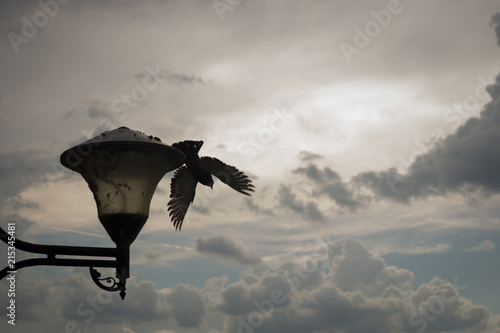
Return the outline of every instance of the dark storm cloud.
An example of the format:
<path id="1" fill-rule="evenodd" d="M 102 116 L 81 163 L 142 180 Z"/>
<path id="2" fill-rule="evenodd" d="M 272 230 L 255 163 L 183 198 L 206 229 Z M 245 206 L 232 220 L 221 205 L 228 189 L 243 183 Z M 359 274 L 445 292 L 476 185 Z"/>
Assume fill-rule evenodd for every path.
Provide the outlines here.
<path id="1" fill-rule="evenodd" d="M 200 77 L 194 76 L 193 74 L 189 75 L 183 74 L 185 73 L 180 73 L 166 72 L 165 76 L 167 80 L 168 80 L 173 83 L 178 85 L 189 84 L 202 84 L 207 83 Z"/>
<path id="2" fill-rule="evenodd" d="M 495 83 L 488 86 L 487 87 L 486 89 L 487 91 L 494 100 L 500 96 L 500 74 L 498 74 L 495 79 Z"/>
<path id="3" fill-rule="evenodd" d="M 197 240 L 197 245 L 196 249 L 198 252 L 216 256 L 225 260 L 229 259 L 233 260 L 242 265 L 250 264 L 251 265 L 258 264 L 261 262 L 261 258 L 256 255 L 247 253 L 239 246 L 230 240 L 220 236 L 219 237 L 199 238 Z"/>
<path id="4" fill-rule="evenodd" d="M 206 84 L 207 82 L 200 77 L 196 76 L 193 74 L 176 73 L 168 70 L 163 70 L 155 73 L 155 77 L 152 77 L 152 74 L 148 72 L 148 73 L 145 72 L 134 75 L 138 79 L 152 78 L 158 81 L 161 80 L 165 80 L 175 85 L 180 86 L 196 84 Z"/>
<path id="5" fill-rule="evenodd" d="M 323 221 L 324 217 L 322 213 L 318 207 L 316 202 L 310 201 L 305 203 L 301 200 L 297 198 L 296 194 L 292 192 L 291 187 L 282 184 L 278 190 L 278 199 L 281 206 L 288 208 L 314 221 Z"/>
<path id="6" fill-rule="evenodd" d="M 306 211 L 308 217 L 314 221 L 323 221 L 324 217 L 323 214 L 315 202 L 310 201 L 305 204 L 305 213 Z"/>
<path id="7" fill-rule="evenodd" d="M 294 170 L 294 173 L 300 173 L 304 174 L 310 179 L 316 182 L 326 182 L 330 180 L 334 180 L 336 181 L 340 179 L 340 178 L 336 172 L 327 167 L 325 167 L 323 171 L 319 170 L 315 165 L 311 164 L 309 166 L 305 167 L 301 167 L 297 169 Z"/>
<path id="8" fill-rule="evenodd" d="M 495 26 L 495 30 L 497 39 L 497 43 L 500 47 L 500 13 L 497 13 L 492 17 L 491 24 Z"/>
<path id="9" fill-rule="evenodd" d="M 296 212 L 300 213 L 304 213 L 304 205 L 302 201 L 299 201 L 294 193 L 292 193 L 290 187 L 289 187 L 285 185 L 281 185 L 278 191 L 278 195 L 279 201 L 281 205 L 289 208 Z"/>
<path id="10" fill-rule="evenodd" d="M 363 172 L 353 177 L 352 181 L 354 185 L 364 186 L 372 190 L 373 194 L 379 198 L 388 198 L 396 201 L 407 202 L 413 198 L 424 198 L 431 195 L 445 195 L 449 192 L 459 192 L 467 196 L 471 193 L 477 193 L 487 195 L 500 192 L 500 126 L 500 74 L 493 83 L 485 89 L 491 95 L 492 101 L 486 104 L 479 117 L 474 117 L 469 119 L 453 133 L 445 137 L 426 153 L 418 156 L 411 164 L 405 174 L 400 174 L 396 168 L 390 168 L 379 172 L 371 171 Z M 500 13 L 496 13 L 492 19 L 500 46 Z"/>
<path id="11" fill-rule="evenodd" d="M 322 155 L 306 151 L 301 151 L 299 154 L 299 159 L 303 162 L 308 162 L 306 163 L 312 162 L 319 159 L 324 159 L 324 156 Z"/>
<path id="12" fill-rule="evenodd" d="M 378 172 L 371 171 L 358 174 L 352 180 L 354 184 L 363 185 L 371 189 L 375 195 L 381 198 L 389 198 L 396 201 L 406 202 L 413 198 L 425 197 L 431 195 L 444 195 L 450 192 L 458 192 L 462 193 L 477 192 L 486 195 L 500 192 L 500 128 L 500 99 L 498 86 L 500 77 L 496 77 L 498 81 L 487 89 L 493 100 L 485 106 L 479 117 L 471 118 L 454 132 L 446 137 L 428 152 L 417 157 L 410 166 L 407 173 L 401 174 L 394 168 Z"/>
<path id="13" fill-rule="evenodd" d="M 362 198 L 357 198 L 353 190 L 349 188 L 349 184 L 343 182 L 338 173 L 328 167 L 324 167 L 323 170 L 319 169 L 315 164 L 310 164 L 305 167 L 300 167 L 294 170 L 294 173 L 305 175 L 308 179 L 312 180 L 315 186 L 313 192 L 313 196 L 318 197 L 324 195 L 333 200 L 339 207 L 348 208 L 352 211 L 354 211 L 362 205 Z"/>

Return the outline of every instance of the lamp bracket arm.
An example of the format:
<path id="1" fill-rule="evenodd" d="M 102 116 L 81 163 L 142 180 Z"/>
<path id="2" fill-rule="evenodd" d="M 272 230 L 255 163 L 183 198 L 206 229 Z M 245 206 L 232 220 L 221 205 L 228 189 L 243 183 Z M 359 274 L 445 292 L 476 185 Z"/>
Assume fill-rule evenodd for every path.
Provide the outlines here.
<path id="1" fill-rule="evenodd" d="M 120 256 L 120 252 L 118 248 L 87 247 L 79 246 L 69 246 L 47 245 L 34 244 L 17 239 L 9 241 L 9 234 L 0 227 L 0 240 L 7 244 L 9 247 L 13 247 L 19 250 L 32 253 L 43 254 L 47 256 L 46 258 L 35 258 L 19 261 L 11 260 L 5 268 L 0 271 L 0 280 L 9 274 L 9 272 L 14 272 L 21 268 L 40 265 L 55 266 L 104 267 L 117 268 Z M 88 257 L 107 257 L 114 258 L 114 260 L 82 259 L 56 258 L 56 255 L 68 255 Z"/>
<path id="2" fill-rule="evenodd" d="M 0 240 L 7 244 L 9 247 L 13 247 L 22 251 L 46 255 L 46 258 L 35 258 L 9 263 L 5 268 L 0 271 L 0 280 L 8 275 L 17 273 L 17 270 L 26 267 L 41 265 L 54 266 L 66 266 L 89 267 L 91 277 L 97 286 L 107 291 L 120 291 L 121 298 L 124 299 L 125 295 L 125 288 L 126 280 L 129 276 L 129 245 L 120 245 L 115 248 L 93 247 L 73 246 L 45 245 L 35 244 L 17 239 L 12 240 L 12 236 L 0 227 Z M 118 280 L 112 277 L 100 278 L 101 274 L 93 267 L 101 267 L 116 268 Z M 113 260 L 55 258 L 57 255 L 68 255 L 88 257 L 110 257 L 115 259 Z M 101 282 L 105 281 L 109 286 Z"/>
<path id="3" fill-rule="evenodd" d="M 16 238 L 13 244 L 9 243 L 9 234 L 0 227 L 0 240 L 10 246 L 12 246 L 19 250 L 32 253 L 44 254 L 50 257 L 54 257 L 57 255 L 68 255 L 98 257 L 117 257 L 119 253 L 117 248 L 96 247 L 74 246 L 46 245 L 36 244 L 20 240 Z"/>

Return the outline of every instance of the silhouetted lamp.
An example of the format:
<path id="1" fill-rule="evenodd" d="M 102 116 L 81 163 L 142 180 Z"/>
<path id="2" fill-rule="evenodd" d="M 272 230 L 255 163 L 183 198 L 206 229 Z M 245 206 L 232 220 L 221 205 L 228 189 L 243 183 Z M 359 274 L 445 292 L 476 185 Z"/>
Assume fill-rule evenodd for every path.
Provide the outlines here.
<path id="1" fill-rule="evenodd" d="M 109 291 L 119 291 L 124 299 L 126 280 L 129 276 L 129 247 L 136 238 L 148 218 L 151 199 L 158 183 L 165 174 L 181 166 L 184 162 L 185 156 L 181 151 L 164 143 L 159 139 L 125 127 L 121 127 L 84 142 L 63 152 L 60 159 L 62 165 L 81 174 L 88 184 L 93 194 L 97 207 L 98 218 L 115 244 L 117 248 L 102 248 L 38 245 L 16 240 L 16 248 L 29 252 L 46 254 L 47 258 L 28 259 L 17 263 L 14 268 L 6 267 L 0 274 L 1 279 L 10 271 L 29 266 L 38 265 L 73 266 L 87 266 L 95 283 L 100 287 Z M 101 256 L 117 258 L 113 260 L 58 259 L 55 255 Z M 118 281 L 110 277 L 101 279 L 100 274 L 92 267 L 115 267 Z M 6 243 L 7 235 L 2 228 L 0 236 Z M 112 285 L 106 287 L 101 281 Z"/>

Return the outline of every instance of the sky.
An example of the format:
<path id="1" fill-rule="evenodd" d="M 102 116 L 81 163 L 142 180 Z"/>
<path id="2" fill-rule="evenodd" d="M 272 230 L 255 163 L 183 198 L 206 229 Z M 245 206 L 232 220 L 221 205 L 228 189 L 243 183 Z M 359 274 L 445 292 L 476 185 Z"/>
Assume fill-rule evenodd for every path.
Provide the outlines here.
<path id="1" fill-rule="evenodd" d="M 240 195 L 217 180 L 212 190 L 200 184 L 181 231 L 175 231 L 167 212 L 172 171 L 161 180 L 152 199 L 149 219 L 131 248 L 131 271 L 125 299 L 97 288 L 86 268 L 37 266 L 18 270 L 14 296 L 8 296 L 10 284 L 5 278 L 0 284 L 1 332 L 233 333 L 238 332 L 345 333 L 378 332 L 500 332 L 500 145 L 500 4 L 496 1 L 419 1 L 415 0 L 351 1 L 299 0 L 70 1 L 66 0 L 16 1 L 0 1 L 0 225 L 5 229 L 12 222 L 18 239 L 43 244 L 114 247 L 97 217 L 96 203 L 82 176 L 61 166 L 58 158 L 64 150 L 122 125 L 159 138 L 168 145 L 183 140 L 204 140 L 200 155 L 213 156 L 247 173 L 256 188 L 251 197 Z M 10 323 L 6 307 L 15 299 L 15 328 Z M 7 265 L 7 246 L 1 244 L 1 266 Z M 17 250 L 16 261 L 34 256 Z"/>

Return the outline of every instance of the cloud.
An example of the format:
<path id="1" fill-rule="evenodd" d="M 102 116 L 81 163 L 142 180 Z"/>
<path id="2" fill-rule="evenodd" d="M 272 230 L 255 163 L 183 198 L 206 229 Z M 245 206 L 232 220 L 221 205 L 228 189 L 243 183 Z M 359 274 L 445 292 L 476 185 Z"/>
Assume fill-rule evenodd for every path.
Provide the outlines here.
<path id="1" fill-rule="evenodd" d="M 127 281 L 127 292 L 126 301 L 121 301 L 116 293 L 112 293 L 99 289 L 92 281 L 88 275 L 80 273 L 64 278 L 45 279 L 39 276 L 32 280 L 28 279 L 29 274 L 18 274 L 16 293 L 16 301 L 23 305 L 18 314 L 18 321 L 39 321 L 64 322 L 70 320 L 77 322 L 82 325 L 87 325 L 91 323 L 107 324 L 138 323 L 154 320 L 166 320 L 169 314 L 167 304 L 162 300 L 163 296 L 156 290 L 153 283 L 145 281 L 137 282 L 132 278 Z M 2 286 L 2 292 L 6 292 Z"/>
<path id="2" fill-rule="evenodd" d="M 243 273 L 240 280 L 228 286 L 223 291 L 221 295 L 221 302 L 216 308 L 225 314 L 231 316 L 240 316 L 250 313 L 255 310 L 255 304 L 270 298 L 274 290 L 279 290 L 281 295 L 275 297 L 280 298 L 281 302 L 276 302 L 279 308 L 287 307 L 290 303 L 289 296 L 293 293 L 292 286 L 282 278 L 280 272 L 271 270 L 260 273 L 250 270 Z"/>
<path id="3" fill-rule="evenodd" d="M 2 190 L 0 194 L 0 202 L 3 203 L 10 197 L 14 197 L 18 198 L 17 195 L 26 189 L 38 183 L 42 183 L 48 181 L 50 175 L 52 170 L 51 163 L 58 161 L 45 151 L 31 150 L 24 151 L 15 151 L 8 153 L 0 153 L 0 182 L 2 185 Z M 21 202 L 15 198 L 9 203 L 13 204 L 30 205 L 32 209 L 36 207 L 31 203 L 25 201 Z"/>
<path id="4" fill-rule="evenodd" d="M 390 266 L 358 240 L 344 238 L 319 245 L 317 251 L 305 260 L 284 262 L 278 266 L 254 265 L 242 272 L 237 281 L 229 284 L 226 276 L 216 277 L 207 280 L 201 289 L 180 283 L 175 288 L 158 290 L 152 282 L 138 281 L 133 277 L 127 281 L 127 298 L 122 302 L 116 293 L 109 293 L 97 288 L 88 276 L 80 273 L 64 278 L 47 279 L 40 276 L 28 278 L 19 274 L 16 302 L 23 304 L 18 319 L 23 324 L 50 320 L 54 332 L 70 321 L 74 321 L 79 328 L 87 327 L 93 331 L 120 331 L 124 325 L 138 332 L 147 328 L 157 331 L 179 331 L 196 328 L 201 332 L 216 331 L 220 333 L 286 331 L 292 333 L 341 332 L 357 333 L 368 332 L 413 332 L 418 331 L 463 333 L 477 331 L 488 333 L 497 333 L 500 323 L 500 315 L 492 316 L 485 306 L 476 305 L 461 295 L 468 287 L 458 278 L 448 282 L 436 277 L 412 290 L 413 272 Z M 5 293 L 6 284 L 1 284 L 0 292 Z"/>
<path id="5" fill-rule="evenodd" d="M 165 298 L 172 307 L 170 311 L 172 315 L 175 319 L 179 326 L 184 327 L 192 328 L 200 326 L 203 316 L 205 312 L 203 300 L 198 289 L 182 284 L 178 284 L 175 289 Z"/>
<path id="6" fill-rule="evenodd" d="M 17 196 L 10 197 L 6 202 L 6 206 L 14 210 L 15 211 L 17 211 L 24 208 L 31 209 L 39 209 L 40 205 L 36 202 L 29 200 L 23 199 L 21 196 L 17 195 Z"/>
<path id="7" fill-rule="evenodd" d="M 304 204 L 304 202 L 298 199 L 297 199 L 296 195 L 292 192 L 290 187 L 285 185 L 281 184 L 278 190 L 278 198 L 279 202 L 282 206 L 290 209 L 314 221 L 323 221 L 324 217 L 322 213 L 317 206 L 317 203 L 313 201 L 310 201 Z"/>
<path id="8" fill-rule="evenodd" d="M 464 332 L 477 331 L 493 333 L 498 329 L 499 316 L 492 316 L 486 307 L 478 305 L 461 296 L 461 291 L 468 289 L 457 278 L 451 283 L 446 282 L 437 277 L 419 286 L 416 291 L 412 291 L 413 272 L 386 265 L 383 260 L 369 250 L 359 241 L 346 238 L 328 244 L 325 250 L 301 263 L 287 262 L 276 268 L 269 268 L 261 272 L 254 269 L 250 269 L 241 274 L 239 281 L 229 285 L 223 290 L 221 302 L 218 309 L 226 315 L 223 333 L 236 332 L 268 332 L 285 331 L 293 333 L 322 332 L 410 332 L 417 331 L 438 332 Z M 325 265 L 329 265 L 329 269 L 325 270 Z"/>
<path id="9" fill-rule="evenodd" d="M 500 142 L 500 95 L 498 87 L 500 83 L 500 76 L 497 76 L 495 84 L 488 87 L 488 91 L 493 99 L 484 108 L 479 117 L 473 117 L 469 119 L 453 133 L 447 136 L 426 153 L 416 157 L 405 174 L 400 174 L 395 167 L 380 172 L 370 171 L 360 173 L 352 178 L 352 184 L 368 187 L 377 198 L 386 198 L 400 202 L 407 202 L 411 199 L 428 197 L 434 195 L 445 195 L 450 192 L 456 192 L 466 194 L 477 193 L 483 196 L 500 192 L 500 146 L 496 143 Z"/>
<path id="10" fill-rule="evenodd" d="M 210 211 L 208 207 L 204 206 L 197 205 L 193 205 L 192 207 L 193 211 L 195 211 L 200 214 L 205 215 L 210 215 Z"/>
<path id="11" fill-rule="evenodd" d="M 89 118 L 94 118 L 96 119 L 109 117 L 109 113 L 107 111 L 100 108 L 94 105 L 94 106 L 89 107 L 88 112 L 87 110 Z"/>
<path id="12" fill-rule="evenodd" d="M 324 156 L 322 155 L 306 151 L 301 151 L 299 154 L 299 159 L 303 162 L 307 162 L 309 163 L 319 159 L 324 159 Z"/>
<path id="13" fill-rule="evenodd" d="M 456 193 L 461 193 L 469 199 L 475 196 L 486 196 L 500 192 L 500 146 L 496 143 L 500 142 L 500 75 L 498 75 L 494 83 L 485 88 L 493 100 L 486 104 L 478 117 L 471 117 L 453 133 L 446 136 L 444 130 L 437 128 L 431 141 L 434 145 L 409 163 L 406 173 L 400 173 L 397 168 L 393 167 L 380 171 L 365 171 L 354 176 L 349 183 L 352 188 L 356 188 L 359 194 L 368 189 L 375 198 L 407 203 L 412 199 L 425 198 L 429 196 L 444 196 L 451 192 Z M 356 198 L 345 182 L 341 182 L 338 176 L 333 170 L 326 168 L 322 171 L 312 164 L 306 168 L 300 168 L 295 171 L 305 174 L 310 179 L 322 185 L 317 194 L 326 194 L 341 206 L 349 207 L 354 210 L 361 205 L 363 201 L 368 199 L 366 195 L 361 195 L 360 199 Z M 466 101 L 458 107 L 462 116 L 467 117 L 470 104 L 479 103 L 478 99 L 474 101 Z M 500 38 L 500 13 L 494 15 L 492 19 L 498 38 Z"/>
<path id="14" fill-rule="evenodd" d="M 116 117 L 110 109 L 110 104 L 102 100 L 96 99 L 94 100 L 88 100 L 79 102 L 77 107 L 67 112 L 64 116 L 65 119 L 73 117 L 77 115 L 84 115 L 90 119 L 108 119 L 111 121 L 115 121 Z"/>
<path id="15" fill-rule="evenodd" d="M 500 74 L 498 74 L 495 79 L 495 81 L 494 83 L 487 86 L 486 89 L 486 90 L 490 95 L 493 99 L 497 99 L 500 95 Z"/>
<path id="16" fill-rule="evenodd" d="M 360 241 L 346 239 L 341 242 L 335 243 L 337 250 L 330 254 L 330 262 L 333 280 L 336 286 L 340 288 L 344 291 L 355 292 L 359 292 L 366 296 L 373 297 L 383 295 L 389 289 L 410 290 L 413 277 L 412 273 L 406 270 L 393 267 L 387 267 L 382 259 L 368 250 Z"/>
<path id="17" fill-rule="evenodd" d="M 241 265 L 245 265 L 247 264 L 252 265 L 261 263 L 261 258 L 254 254 L 249 254 L 245 252 L 242 248 L 230 240 L 222 236 L 215 236 L 217 237 L 202 238 L 198 238 L 196 242 L 197 244 L 196 250 L 201 253 L 203 253 L 215 256 L 225 260 L 229 259 L 235 261 Z"/>
<path id="18" fill-rule="evenodd" d="M 464 250 L 466 252 L 485 252 L 493 250 L 496 247 L 494 243 L 488 240 L 486 240 L 481 243 L 481 244 L 475 246 L 469 247 Z"/>
<path id="19" fill-rule="evenodd" d="M 183 73 L 172 73 L 174 72 L 167 71 L 163 76 L 169 81 L 177 85 L 194 84 L 205 84 L 206 82 L 200 77 L 193 75 L 194 74 L 187 75 Z"/>
<path id="20" fill-rule="evenodd" d="M 157 75 L 157 79 L 166 80 L 171 83 L 175 85 L 180 86 L 198 84 L 206 84 L 207 82 L 200 77 L 196 76 L 193 74 L 188 75 L 183 73 L 176 73 L 169 70 L 161 70 Z M 143 73 L 136 74 L 135 77 L 139 79 L 143 79 L 147 77 L 152 77 L 150 73 L 141 72 Z"/>
<path id="21" fill-rule="evenodd" d="M 397 253 L 406 254 L 420 254 L 441 253 L 447 252 L 453 247 L 449 244 L 444 243 L 440 243 L 436 245 L 430 245 L 418 246 L 418 245 L 407 248 L 402 248 L 397 250 Z"/>
<path id="22" fill-rule="evenodd" d="M 300 213 L 304 213 L 304 206 L 303 202 L 297 200 L 296 195 L 292 193 L 290 187 L 289 187 L 285 185 L 281 185 L 278 191 L 278 195 L 279 201 L 281 205 L 289 208 L 296 212 Z"/>
<path id="23" fill-rule="evenodd" d="M 10 214 L 6 215 L 2 215 L 2 221 L 0 222 L 0 226 L 6 231 L 9 223 L 15 223 L 16 227 L 15 234 L 16 238 L 19 238 L 25 241 L 32 241 L 31 231 L 40 227 L 40 225 L 35 222 L 28 219 L 24 218 L 17 214 Z M 27 254 L 22 251 L 18 251 L 20 252 L 15 255 L 17 256 Z M 7 257 L 0 259 L 3 262 L 7 263 Z M 2 242 L 0 243 L 3 247 L 5 244 Z M 19 260 L 19 257 L 15 258 Z"/>
<path id="24" fill-rule="evenodd" d="M 315 187 L 313 192 L 313 196 L 319 196 L 324 195 L 333 200 L 339 207 L 348 208 L 353 212 L 363 204 L 361 198 L 355 198 L 355 192 L 349 188 L 349 184 L 343 182 L 338 173 L 326 166 L 322 171 L 315 164 L 310 164 L 305 167 L 300 167 L 294 170 L 294 173 L 299 174 L 303 174 L 315 183 Z"/>
<path id="25" fill-rule="evenodd" d="M 319 199 L 323 197 L 331 200 L 338 208 L 346 208 L 351 211 L 355 211 L 364 205 L 365 201 L 370 200 L 367 196 L 356 192 L 356 187 L 349 183 L 343 181 L 339 174 L 327 166 L 321 169 L 313 161 L 324 158 L 320 155 L 302 151 L 298 157 L 302 162 L 306 162 L 306 166 L 296 168 L 292 172 L 296 175 L 304 176 L 307 182 L 306 184 L 299 178 L 295 177 L 296 185 L 290 185 L 281 184 L 278 190 L 278 200 L 280 205 L 304 216 L 313 221 L 324 221 L 324 214 L 319 207 Z M 308 197 L 315 200 L 308 200 L 300 199 L 297 194 L 292 191 L 292 187 L 297 187 L 306 192 Z"/>
<path id="26" fill-rule="evenodd" d="M 6 128 L 16 129 L 17 118 L 32 119 L 32 126 L 19 120 L 19 126 L 27 136 L 30 131 L 30 139 L 15 140 L 12 132 L 2 131 L 6 149 L 30 146 L 41 146 L 45 143 L 42 132 L 52 133 L 50 141 L 62 144 L 83 128 L 79 118 L 73 116 L 64 127 L 65 134 L 53 132 L 54 120 L 63 116 L 72 107 L 66 107 L 90 94 L 112 98 L 132 91 L 127 86 L 127 73 L 137 73 L 142 65 L 153 64 L 150 60 L 161 59 L 164 63 L 182 67 L 170 67 L 179 75 L 164 80 L 167 89 L 160 88 L 145 101 L 148 105 L 131 113 L 128 120 L 139 128 L 153 128 L 157 135 L 166 135 L 169 142 L 175 142 L 174 138 L 198 136 L 217 143 L 235 140 L 233 144 L 228 144 L 228 154 L 234 153 L 236 143 L 246 138 L 244 130 L 261 129 L 248 119 L 248 113 L 256 113 L 255 119 L 267 119 L 257 111 L 288 103 L 299 118 L 314 128 L 324 130 L 314 140 L 297 125 L 276 136 L 268 152 L 262 151 L 249 168 L 261 172 L 262 181 L 284 176 L 283 166 L 289 165 L 287 156 L 303 149 L 343 158 L 356 157 L 350 163 L 360 165 L 366 155 L 351 144 L 359 139 L 358 133 L 364 133 L 363 124 L 381 130 L 376 133 L 370 132 L 366 135 L 373 141 L 379 136 L 397 145 L 397 140 L 389 129 L 400 123 L 403 131 L 411 127 L 422 129 L 420 121 L 412 124 L 390 119 L 385 123 L 386 117 L 391 118 L 389 110 L 379 119 L 365 118 L 366 110 L 360 112 L 361 118 L 350 114 L 347 127 L 341 116 L 332 129 L 327 131 L 333 113 L 341 114 L 353 105 L 342 104 L 340 96 L 325 93 L 325 99 L 339 102 L 338 107 L 325 106 L 324 115 L 320 106 L 312 106 L 311 92 L 326 85 L 342 85 L 351 80 L 356 83 L 368 77 L 375 81 L 420 82 L 431 91 L 436 87 L 433 96 L 449 100 L 453 88 L 438 78 L 450 79 L 469 77 L 462 70 L 476 75 L 493 63 L 491 54 L 483 49 L 481 65 L 457 66 L 457 59 L 462 64 L 474 57 L 485 37 L 476 35 L 484 16 L 491 17 L 491 3 L 479 6 L 474 3 L 450 9 L 450 3 L 444 2 L 432 8 L 423 6 L 410 7 L 411 1 L 401 16 L 393 16 L 391 25 L 364 50 L 354 66 L 341 66 L 346 62 L 339 62 L 335 73 L 324 70 L 336 62 L 339 41 L 352 41 L 354 25 L 363 29 L 371 10 L 378 12 L 384 8 L 387 2 L 374 3 L 364 9 L 334 2 L 298 2 L 291 4 L 284 2 L 244 2 L 226 14 L 226 22 L 220 23 L 210 1 L 178 5 L 171 2 L 167 8 L 149 5 L 159 3 L 154 1 L 133 9 L 119 8 L 119 15 L 112 15 L 112 11 L 98 11 L 99 6 L 118 8 L 119 4 L 113 0 L 114 7 L 101 1 L 93 2 L 93 6 L 76 4 L 81 11 L 78 16 L 62 14 L 49 22 L 29 44 L 21 46 L 21 56 L 14 57 L 10 47 L 6 44 L 3 68 L 5 86 L 1 89 L 4 96 Z M 280 274 L 271 268 L 261 271 L 249 271 L 241 277 L 242 293 L 250 303 L 250 313 L 242 311 L 242 318 L 226 314 L 219 310 L 211 312 L 215 330 L 229 330 L 230 320 L 248 320 L 248 315 L 257 310 L 248 290 L 270 292 L 258 304 L 268 306 L 273 289 L 265 288 L 263 280 L 266 276 L 268 283 L 283 291 L 289 302 L 272 303 L 275 310 L 263 316 L 262 329 L 278 331 L 284 329 L 322 332 L 341 331 L 360 331 L 363 324 L 371 323 L 380 330 L 388 326 L 396 332 L 408 322 L 408 314 L 416 307 L 398 296 L 400 287 L 386 288 L 388 297 L 365 295 L 357 290 L 345 291 L 337 285 L 325 261 L 319 261 L 317 267 L 323 265 L 324 270 L 312 267 L 290 274 L 292 288 L 299 280 L 300 286 L 289 291 L 275 280 Z M 304 194 L 299 188 L 284 181 L 290 193 L 296 196 L 293 201 L 304 218 L 320 218 L 327 213 L 326 204 L 337 205 L 345 199 L 359 201 L 356 196 L 350 196 L 349 191 L 356 193 L 347 179 L 340 181 L 332 178 L 328 182 L 338 185 L 320 192 L 323 186 L 303 173 L 298 178 L 306 178 L 313 190 Z M 351 221 L 356 220 L 356 232 L 369 232 L 375 228 L 392 228 L 406 218 L 415 220 L 421 216 L 424 224 L 427 211 L 390 211 L 394 205 L 381 206 L 366 214 L 351 217 Z M 266 245 L 258 252 L 264 256 L 270 247 L 286 247 L 287 242 L 294 241 L 297 247 L 301 246 L 299 239 L 309 238 L 307 226 L 296 227 L 277 214 L 269 232 L 287 230 L 279 237 L 267 236 L 278 244 Z M 187 331 L 178 327 L 182 321 L 171 314 L 172 305 L 164 299 L 172 290 L 157 291 L 157 298 L 150 294 L 150 302 L 156 302 L 157 308 L 145 308 L 165 314 L 151 318 L 150 325 L 175 325 L 161 330 L 174 332 Z M 10 17 L 19 24 L 13 32 L 20 33 L 21 17 L 32 18 L 34 11 L 40 8 L 35 0 L 31 11 L 12 11 L 9 5 L 0 10 L 2 17 Z M 153 277 L 164 276 L 165 284 L 191 277 L 189 269 L 177 275 L 171 270 L 151 266 Z M 60 281 L 52 278 L 42 291 L 48 293 L 47 299 L 65 293 L 65 289 L 53 285 Z M 315 164 L 322 175 L 326 173 L 317 154 L 301 155 L 302 162 Z M 381 288 L 374 280 L 362 279 L 357 282 L 364 291 L 374 293 Z M 372 263 L 372 271 L 380 279 L 388 279 L 383 265 Z M 38 310 L 61 309 L 57 302 L 52 303 L 40 301 Z M 336 232 L 350 232 L 349 220 L 340 219 Z M 206 81 L 213 77 L 220 86 L 206 89 L 196 78 Z M 50 221 L 67 207 L 60 207 L 61 211 L 46 212 L 39 220 Z M 346 257 L 359 255 L 366 264 L 371 257 L 358 248 Z M 449 225 L 454 222 L 448 215 L 430 222 Z M 120 311 L 119 305 L 104 308 L 97 316 L 107 317 L 107 311 Z M 64 78 L 70 70 L 78 85 L 68 85 Z M 249 229 L 256 229 L 258 237 L 265 236 L 258 226 L 266 224 L 256 220 L 257 227 L 250 225 Z M 98 123 L 85 109 L 81 117 L 90 122 Z M 159 216 L 150 216 L 149 226 L 156 229 Z M 416 91 L 418 98 L 429 101 L 429 92 Z M 359 228 L 359 220 L 370 220 L 370 229 Z M 208 330 L 202 323 L 208 319 L 206 311 L 198 321 L 203 329 Z M 191 241 L 181 234 L 176 240 L 185 245 Z M 215 296 L 210 305 L 222 304 L 222 298 Z M 204 296 L 202 291 L 187 286 L 183 288 Z M 66 13 L 75 9 L 72 1 L 67 7 L 63 6 Z M 133 327 L 135 331 L 158 331 L 150 327 L 144 329 Z M 411 108 L 413 101 L 408 101 L 397 104 Z M 448 21 L 457 24 L 445 24 L 442 19 L 448 11 Z M 382 151 L 372 162 L 376 163 L 384 158 Z M 186 323 L 197 323 L 196 315 L 192 315 Z M 427 333 L 433 330 L 434 322 L 428 322 Z M 97 15 L 110 20 L 88 20 Z M 227 316 L 227 327 L 222 327 L 221 319 Z M 223 222 L 215 224 L 217 229 L 227 227 Z M 94 297 L 98 291 L 92 284 L 94 293 L 83 297 Z M 379 211 L 385 208 L 389 213 L 381 217 Z M 449 36 L 459 37 L 460 43 L 450 40 Z M 467 82 L 462 80 L 458 84 L 465 90 Z M 221 286 L 221 293 L 234 284 Z M 231 124 L 241 124 L 228 133 Z M 194 38 L 187 43 L 184 33 Z M 429 202 L 429 208 L 443 203 Z M 252 319 L 257 323 L 261 317 L 256 314 Z M 380 101 L 384 110 L 390 103 Z M 228 231 L 227 237 L 236 231 L 237 227 Z M 50 330 L 59 332 L 65 329 L 63 324 L 56 330 Z M 184 85 L 185 89 L 177 89 L 174 84 Z M 287 262 L 295 268 L 300 262 Z M 19 290 L 26 288 L 20 279 Z M 52 320 L 52 316 L 45 316 L 46 323 Z M 338 164 L 345 168 L 349 167 L 347 162 Z M 86 26 L 85 22 L 94 22 L 93 26 Z M 352 135 L 344 135 L 352 127 Z M 276 163 L 277 155 L 278 151 L 281 163 Z M 42 272 L 54 272 L 51 267 Z M 138 308 L 138 323 L 142 314 Z M 229 281 L 235 282 L 234 272 Z M 330 169 L 341 172 L 331 164 Z M 113 40 L 113 47 L 109 47 L 109 40 Z M 30 79 L 35 72 L 37 80 Z M 399 113 L 408 116 L 408 110 Z M 407 332 L 417 331 L 413 326 Z M 150 290 L 145 283 L 144 292 Z M 262 201 L 263 207 L 271 207 Z M 218 219 L 213 213 L 210 219 Z M 212 40 L 221 44 L 216 47 Z M 427 14 L 422 23 L 423 12 Z M 320 227 L 313 232 L 322 232 Z M 360 145 L 371 146 L 360 141 Z M 390 307 L 396 308 L 391 314 Z M 387 181 L 384 177 L 377 180 Z M 396 189 L 402 184 L 397 182 Z"/>
<path id="27" fill-rule="evenodd" d="M 144 254 L 145 258 L 148 263 L 156 263 L 160 261 L 160 260 L 164 255 L 164 253 L 160 252 L 153 251 L 149 251 Z"/>
<path id="28" fill-rule="evenodd" d="M 493 15 L 491 22 L 491 24 L 495 26 L 495 29 L 497 40 L 498 45 L 500 46 L 500 13 L 495 13 L 497 14 Z"/>
<path id="29" fill-rule="evenodd" d="M 275 215 L 271 209 L 267 209 L 263 208 L 254 202 L 254 200 L 247 198 L 245 198 L 245 203 L 246 203 L 248 208 L 253 212 L 260 213 L 271 216 Z"/>

